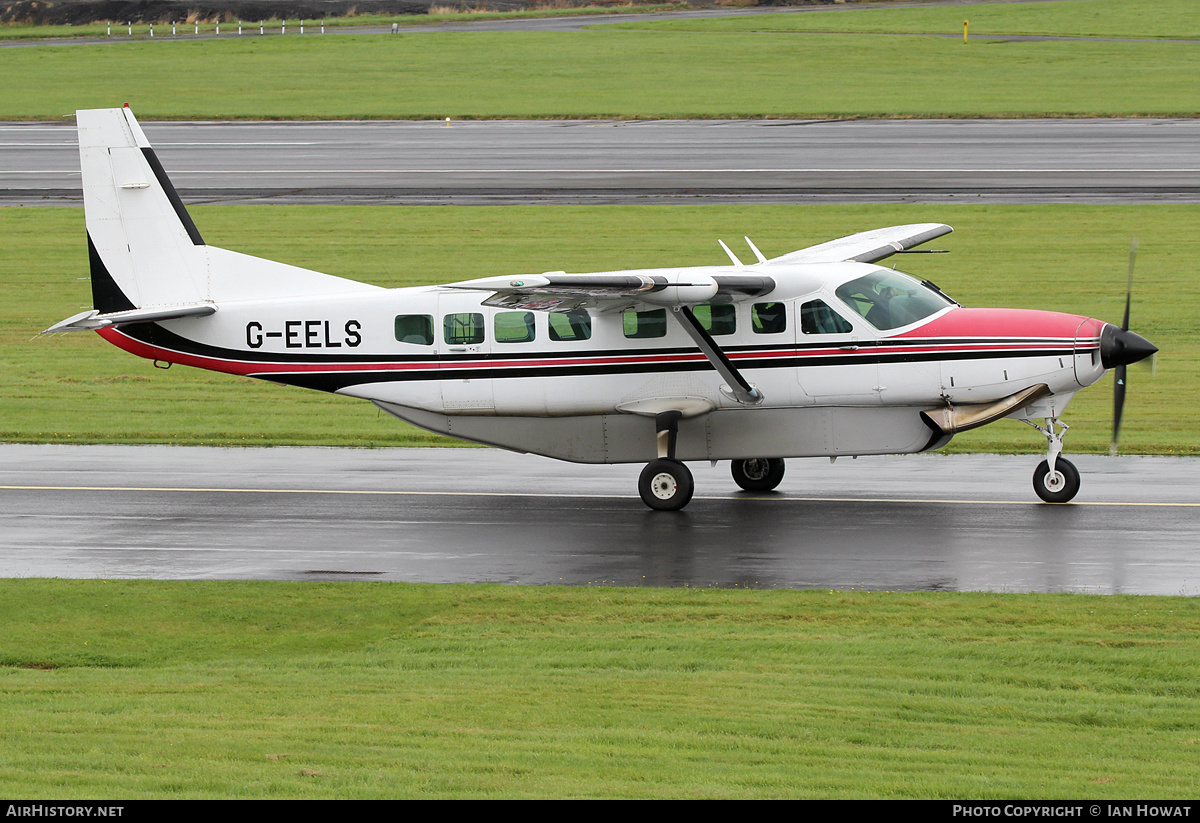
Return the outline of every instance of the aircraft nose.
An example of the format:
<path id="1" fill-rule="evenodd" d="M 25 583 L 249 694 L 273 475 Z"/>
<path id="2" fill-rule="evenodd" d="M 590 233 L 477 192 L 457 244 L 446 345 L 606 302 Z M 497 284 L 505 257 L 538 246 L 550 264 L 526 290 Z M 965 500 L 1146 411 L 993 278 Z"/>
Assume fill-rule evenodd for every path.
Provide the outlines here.
<path id="1" fill-rule="evenodd" d="M 1101 362 L 1105 370 L 1139 361 L 1157 352 L 1157 347 L 1136 333 L 1108 324 L 1104 328 L 1101 334 L 1100 347 Z"/>

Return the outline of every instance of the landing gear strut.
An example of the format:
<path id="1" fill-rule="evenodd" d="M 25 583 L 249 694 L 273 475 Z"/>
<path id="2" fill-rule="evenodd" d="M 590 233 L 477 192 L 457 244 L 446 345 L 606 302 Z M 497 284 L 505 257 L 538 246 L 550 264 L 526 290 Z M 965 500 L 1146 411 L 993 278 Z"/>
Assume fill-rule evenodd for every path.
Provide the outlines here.
<path id="1" fill-rule="evenodd" d="M 1070 427 L 1054 417 L 1048 417 L 1044 428 L 1028 420 L 1024 421 L 1046 436 L 1048 443 L 1047 459 L 1040 463 L 1033 475 L 1034 492 L 1044 501 L 1050 503 L 1066 503 L 1075 497 L 1079 490 L 1081 484 L 1079 472 L 1071 462 L 1061 456 L 1063 438 Z"/>
<path id="2" fill-rule="evenodd" d="M 648 463 L 640 475 L 638 487 L 643 502 L 652 509 L 668 511 L 681 510 L 693 496 L 694 484 L 690 470 L 674 457 L 678 428 L 678 422 L 682 415 L 677 411 L 669 411 L 658 414 L 655 419 L 657 435 L 658 458 Z"/>

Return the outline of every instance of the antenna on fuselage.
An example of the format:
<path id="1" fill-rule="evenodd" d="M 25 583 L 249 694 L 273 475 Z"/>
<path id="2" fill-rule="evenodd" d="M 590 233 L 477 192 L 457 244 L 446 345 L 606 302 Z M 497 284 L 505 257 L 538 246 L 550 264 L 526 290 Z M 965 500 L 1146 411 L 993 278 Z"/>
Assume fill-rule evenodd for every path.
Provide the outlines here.
<path id="1" fill-rule="evenodd" d="M 747 243 L 755 255 L 759 263 L 763 263 L 764 264 L 768 262 L 764 255 L 762 253 L 748 237 L 744 236 L 744 239 Z"/>
<path id="2" fill-rule="evenodd" d="M 744 268 L 744 264 L 740 261 L 722 240 L 718 239 L 718 242 L 732 262 L 735 268 L 739 269 Z"/>

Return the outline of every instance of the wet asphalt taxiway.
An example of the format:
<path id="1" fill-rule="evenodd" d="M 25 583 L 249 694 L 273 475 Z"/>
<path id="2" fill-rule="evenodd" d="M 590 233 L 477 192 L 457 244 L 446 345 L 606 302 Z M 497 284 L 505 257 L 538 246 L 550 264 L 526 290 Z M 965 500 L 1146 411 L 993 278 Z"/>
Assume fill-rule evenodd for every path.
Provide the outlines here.
<path id="1" fill-rule="evenodd" d="M 729 586 L 895 590 L 966 590 L 1200 595 L 1200 461 L 1188 458 L 1071 456 L 1083 475 L 1083 488 L 1073 504 L 1052 506 L 1038 503 L 1029 482 L 1037 456 L 921 456 L 791 460 L 779 493 L 740 493 L 729 478 L 728 465 L 693 464 L 697 495 L 683 513 L 657 513 L 644 508 L 635 491 L 639 466 L 582 466 L 488 449 L 205 448 L 0 445 L 0 577 L 314 580 L 335 579 L 590 585 Z"/>

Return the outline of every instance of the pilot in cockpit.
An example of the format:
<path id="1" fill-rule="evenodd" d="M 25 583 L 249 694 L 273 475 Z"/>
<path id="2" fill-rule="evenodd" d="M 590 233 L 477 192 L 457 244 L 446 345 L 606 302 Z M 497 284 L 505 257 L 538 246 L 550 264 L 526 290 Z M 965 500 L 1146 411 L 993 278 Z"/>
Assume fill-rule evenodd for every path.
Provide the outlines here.
<path id="1" fill-rule="evenodd" d="M 875 303 L 867 313 L 865 319 L 879 329 L 889 329 L 897 325 L 892 323 L 890 303 L 899 292 L 894 288 L 886 285 L 881 285 L 875 290 L 866 294 Z"/>

